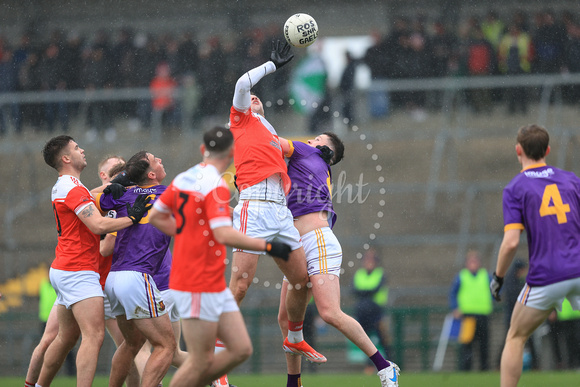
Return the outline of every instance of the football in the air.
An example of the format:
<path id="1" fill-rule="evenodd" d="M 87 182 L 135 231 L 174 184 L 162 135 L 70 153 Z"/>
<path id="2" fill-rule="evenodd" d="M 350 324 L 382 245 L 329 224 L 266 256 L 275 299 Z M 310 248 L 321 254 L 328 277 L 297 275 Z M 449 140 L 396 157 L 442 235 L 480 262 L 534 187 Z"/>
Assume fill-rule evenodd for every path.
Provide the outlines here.
<path id="1" fill-rule="evenodd" d="M 318 38 L 318 27 L 316 22 L 312 16 L 302 13 L 293 14 L 285 23 L 284 28 L 284 36 L 288 43 L 296 47 L 305 47 L 311 45 Z"/>

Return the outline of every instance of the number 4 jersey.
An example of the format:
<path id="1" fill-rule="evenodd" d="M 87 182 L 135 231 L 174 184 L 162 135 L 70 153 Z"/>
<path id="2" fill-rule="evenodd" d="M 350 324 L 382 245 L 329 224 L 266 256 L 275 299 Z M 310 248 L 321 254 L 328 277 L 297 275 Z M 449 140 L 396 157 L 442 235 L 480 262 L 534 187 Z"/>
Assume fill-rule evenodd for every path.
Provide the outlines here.
<path id="1" fill-rule="evenodd" d="M 214 166 L 201 163 L 178 175 L 169 186 L 165 192 L 154 205 L 157 210 L 166 213 L 172 213 L 176 220 L 176 234 L 174 240 L 173 263 L 171 268 L 169 285 L 171 289 L 188 292 L 221 292 L 226 288 L 225 273 L 226 247 L 215 240 L 212 229 L 232 225 L 229 208 L 230 194 L 227 184 Z"/>
<path id="2" fill-rule="evenodd" d="M 580 179 L 573 173 L 543 164 L 537 164 L 524 169 L 503 190 L 503 201 L 504 231 L 515 229 L 526 230 L 529 254 L 529 271 L 526 281 L 530 286 L 543 286 L 580 276 Z"/>

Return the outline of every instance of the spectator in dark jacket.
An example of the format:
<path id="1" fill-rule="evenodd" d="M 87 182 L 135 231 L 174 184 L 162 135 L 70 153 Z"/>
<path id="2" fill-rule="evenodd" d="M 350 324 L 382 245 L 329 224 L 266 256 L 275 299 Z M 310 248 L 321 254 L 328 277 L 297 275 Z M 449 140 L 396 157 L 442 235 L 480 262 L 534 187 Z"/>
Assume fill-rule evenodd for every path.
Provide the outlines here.
<path id="1" fill-rule="evenodd" d="M 548 10 L 541 14 L 541 24 L 533 36 L 533 44 L 536 54 L 534 64 L 535 72 L 543 74 L 550 74 L 559 73 L 563 64 L 566 35 L 563 25 L 556 23 L 555 16 L 552 11 Z"/>
<path id="2" fill-rule="evenodd" d="M 67 89 L 65 74 L 67 70 L 62 61 L 58 44 L 53 42 L 48 45 L 43 54 L 39 70 L 42 90 L 49 91 L 63 91 Z M 60 122 L 62 131 L 67 133 L 69 124 L 68 117 L 68 106 L 66 102 L 62 101 L 50 101 L 45 104 L 45 117 L 48 131 L 53 133 L 57 119 Z"/>
<path id="3" fill-rule="evenodd" d="M 342 98 L 343 105 L 342 112 L 342 116 L 345 121 L 344 122 L 350 127 L 354 126 L 355 119 L 352 107 L 354 98 L 355 78 L 356 68 L 360 61 L 353 58 L 350 52 L 346 51 L 345 53 L 346 65 L 340 78 L 339 88 Z"/>
<path id="4" fill-rule="evenodd" d="M 17 71 L 12 49 L 8 47 L 4 47 L 4 50 L 0 59 L 0 93 L 14 92 L 17 91 L 18 82 Z M 20 108 L 17 103 L 11 103 L 7 105 L 0 105 L 0 136 L 6 133 L 8 129 L 8 121 L 13 125 L 15 132 L 19 133 L 21 130 L 21 121 Z"/>

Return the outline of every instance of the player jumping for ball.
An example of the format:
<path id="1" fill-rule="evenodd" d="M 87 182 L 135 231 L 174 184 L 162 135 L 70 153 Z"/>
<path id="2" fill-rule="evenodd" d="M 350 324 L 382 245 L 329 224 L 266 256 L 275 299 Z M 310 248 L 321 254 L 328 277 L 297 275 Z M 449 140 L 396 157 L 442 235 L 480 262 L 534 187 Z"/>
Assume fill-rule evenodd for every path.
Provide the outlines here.
<path id="1" fill-rule="evenodd" d="M 290 245 L 292 250 L 288 261 L 275 259 L 276 264 L 285 275 L 289 283 L 285 301 L 288 317 L 288 325 L 280 328 L 289 333 L 284 342 L 284 349 L 302 355 L 312 362 L 322 363 L 328 360 L 304 341 L 302 328 L 308 297 L 308 278 L 305 253 L 300 240 L 300 236 L 293 223 L 293 216 L 286 204 L 286 196 L 290 188 L 290 180 L 277 133 L 271 124 L 266 120 L 262 103 L 258 97 L 250 93 L 251 88 L 265 76 L 272 73 L 290 61 L 293 57 L 288 44 L 282 45 L 279 40 L 273 46 L 269 61 L 249 71 L 240 77 L 236 84 L 230 116 L 230 129 L 234 138 L 234 161 L 240 194 L 239 201 L 234 210 L 234 227 L 247 235 L 272 241 L 280 241 Z M 263 251 L 234 250 L 230 287 L 237 302 L 241 303 L 255 275 L 259 257 Z"/>
<path id="2" fill-rule="evenodd" d="M 331 166 L 339 162 L 344 156 L 344 145 L 338 136 L 331 132 L 325 132 L 304 143 L 279 138 L 285 155 L 289 158 L 288 173 L 292 182 L 292 188 L 288 196 L 288 206 L 294 216 L 294 224 L 300 234 L 306 255 L 308 272 L 312 285 L 311 291 L 319 313 L 323 320 L 334 327 L 361 349 L 375 365 L 383 387 L 398 387 L 399 367 L 383 357 L 357 321 L 342 311 L 340 305 L 340 291 L 339 278 L 342 260 L 342 251 L 340 243 L 332 231 L 336 218 L 332 202 L 332 183 Z M 301 365 L 300 358 L 287 354 L 288 376 L 287 387 L 301 387 Z M 283 296 L 281 298 L 279 314 L 280 326 L 284 326 L 286 316 Z M 288 283 L 284 283 L 281 294 L 285 295 Z"/>

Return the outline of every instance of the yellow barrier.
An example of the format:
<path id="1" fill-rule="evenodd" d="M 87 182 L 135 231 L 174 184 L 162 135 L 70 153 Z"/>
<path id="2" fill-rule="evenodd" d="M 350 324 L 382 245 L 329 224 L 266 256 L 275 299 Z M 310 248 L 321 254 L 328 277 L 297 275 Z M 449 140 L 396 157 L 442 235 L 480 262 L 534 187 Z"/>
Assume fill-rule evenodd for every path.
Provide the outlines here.
<path id="1" fill-rule="evenodd" d="M 42 280 L 48 277 L 48 268 L 46 264 L 42 264 L 37 267 L 31 269 L 21 277 L 10 279 L 3 284 L 0 284 L 0 293 L 2 294 L 2 298 L 0 298 L 0 314 L 7 312 L 11 308 L 21 307 L 23 303 L 23 297 L 27 296 L 30 297 L 39 295 L 39 286 Z"/>

